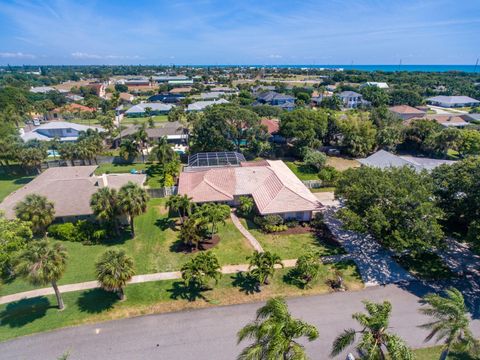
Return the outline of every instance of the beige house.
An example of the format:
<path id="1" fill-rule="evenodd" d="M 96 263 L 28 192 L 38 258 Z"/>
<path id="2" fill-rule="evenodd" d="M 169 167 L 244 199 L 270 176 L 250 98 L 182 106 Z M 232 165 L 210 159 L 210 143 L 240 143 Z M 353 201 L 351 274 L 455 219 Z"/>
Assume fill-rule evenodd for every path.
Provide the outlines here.
<path id="1" fill-rule="evenodd" d="M 133 182 L 139 185 L 143 185 L 146 179 L 146 175 L 142 174 L 112 174 L 97 176 L 93 174 L 97 166 L 77 166 L 75 167 L 63 167 L 49 168 L 26 185 L 7 196 L 0 205 L 0 211 L 4 212 L 7 218 L 15 218 L 15 206 L 29 194 L 36 194 L 44 196 L 54 203 L 55 212 L 55 216 L 65 221 L 69 221 L 86 218 L 90 217 L 93 213 L 90 207 L 90 199 L 93 194 L 103 187 L 109 187 L 118 189 L 129 182 Z"/>
<path id="2" fill-rule="evenodd" d="M 226 203 L 233 206 L 237 205 L 240 196 L 252 196 L 258 211 L 261 215 L 277 214 L 286 219 L 295 219 L 299 221 L 310 221 L 314 212 L 321 210 L 322 206 L 317 199 L 286 165 L 282 160 L 267 160 L 254 162 L 241 162 L 239 166 L 226 166 L 210 168 L 189 169 L 181 173 L 179 181 L 178 193 L 188 195 L 195 203 L 214 202 Z"/>

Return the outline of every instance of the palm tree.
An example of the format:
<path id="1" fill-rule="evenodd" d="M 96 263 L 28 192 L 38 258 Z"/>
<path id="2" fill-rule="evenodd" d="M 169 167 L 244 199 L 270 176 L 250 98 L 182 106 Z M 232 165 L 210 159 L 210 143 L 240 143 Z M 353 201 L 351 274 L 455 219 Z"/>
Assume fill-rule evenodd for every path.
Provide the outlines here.
<path id="1" fill-rule="evenodd" d="M 210 236 L 214 235 L 216 231 L 216 225 L 220 222 L 225 224 L 225 219 L 229 216 L 230 212 L 230 207 L 227 205 L 212 203 L 208 203 L 201 206 L 199 213 L 198 211 L 199 216 L 204 218 L 207 222 L 211 223 L 211 227 Z"/>
<path id="2" fill-rule="evenodd" d="M 125 300 L 126 296 L 123 289 L 135 274 L 133 259 L 126 254 L 125 250 L 121 249 L 111 249 L 103 253 L 95 265 L 96 269 L 96 277 L 102 288 L 108 291 L 117 292 L 121 301 Z"/>
<path id="3" fill-rule="evenodd" d="M 51 224 L 55 216 L 54 204 L 45 197 L 37 194 L 28 194 L 24 200 L 18 203 L 15 208 L 16 217 L 24 221 L 29 221 L 32 227 L 32 231 L 36 234 L 40 235 L 44 235 L 48 226 Z"/>
<path id="4" fill-rule="evenodd" d="M 158 141 L 157 145 L 152 149 L 151 154 L 151 158 L 157 161 L 162 165 L 164 165 L 170 162 L 175 160 L 178 156 L 167 141 L 166 137 L 161 137 Z"/>
<path id="5" fill-rule="evenodd" d="M 119 203 L 119 207 L 122 213 L 129 215 L 132 237 L 135 237 L 134 226 L 134 217 L 143 213 L 146 211 L 148 199 L 148 195 L 145 190 L 138 185 L 132 182 L 128 182 L 127 184 L 121 187 L 118 193 Z"/>
<path id="6" fill-rule="evenodd" d="M 98 219 L 108 222 L 113 225 L 116 233 L 119 234 L 117 217 L 120 213 L 118 202 L 118 195 L 116 189 L 105 187 L 100 189 L 95 193 L 91 196 L 90 205 L 94 213 Z"/>
<path id="7" fill-rule="evenodd" d="M 267 301 L 266 305 L 257 310 L 257 315 L 255 321 L 247 325 L 238 332 L 238 343 L 247 340 L 253 340 L 253 343 L 245 348 L 237 359 L 245 360 L 266 359 L 275 359 L 306 360 L 307 358 L 304 347 L 295 340 L 302 337 L 307 337 L 308 341 L 313 341 L 319 337 L 319 333 L 315 326 L 309 324 L 301 320 L 293 318 L 289 312 L 287 304 L 283 298 L 273 298 Z"/>
<path id="8" fill-rule="evenodd" d="M 413 355 L 411 351 L 402 339 L 395 334 L 388 332 L 389 324 L 389 319 L 392 307 L 388 300 L 381 303 L 376 303 L 364 301 L 365 307 L 368 314 L 360 313 L 354 313 L 351 317 L 362 326 L 362 330 L 358 331 L 354 329 L 347 329 L 335 339 L 331 353 L 332 357 L 336 356 L 352 344 L 355 340 L 357 334 L 361 334 L 361 340 L 356 347 L 362 359 L 382 360 L 386 359 L 386 352 L 391 360 L 409 360 L 413 359 Z"/>
<path id="9" fill-rule="evenodd" d="M 60 146 L 58 147 L 58 151 L 61 159 L 65 161 L 70 161 L 72 166 L 74 166 L 74 160 L 77 156 L 77 150 L 78 148 L 76 144 L 68 142 L 63 142 L 65 143 L 60 143 Z"/>
<path id="10" fill-rule="evenodd" d="M 465 304 L 463 296 L 460 291 L 453 287 L 445 291 L 446 297 L 435 294 L 428 294 L 423 298 L 423 302 L 430 306 L 420 309 L 420 312 L 433 318 L 433 321 L 420 326 L 431 331 L 424 341 L 430 341 L 434 336 L 439 341 L 445 339 L 445 348 L 440 357 L 441 360 L 446 359 L 451 349 L 454 348 L 460 351 L 467 351 L 478 350 L 479 346 L 478 342 L 473 336 L 469 328 L 469 321 L 468 310 Z"/>
<path id="11" fill-rule="evenodd" d="M 190 251 L 194 246 L 197 250 L 202 239 L 201 228 L 198 223 L 198 220 L 194 218 L 188 218 L 182 225 L 178 237 L 179 239 Z"/>
<path id="12" fill-rule="evenodd" d="M 55 292 L 59 309 L 64 309 L 64 303 L 60 292 L 57 283 L 62 276 L 65 270 L 68 257 L 66 250 L 60 243 L 55 243 L 52 247 L 47 240 L 32 241 L 27 248 L 20 254 L 16 268 L 16 272 L 20 275 L 25 277 L 32 285 L 42 285 L 51 284 Z"/>
<path id="13" fill-rule="evenodd" d="M 268 251 L 262 252 L 255 251 L 252 256 L 247 257 L 247 260 L 249 260 L 249 266 L 250 274 L 253 278 L 257 280 L 260 285 L 269 285 L 269 277 L 273 276 L 275 269 L 275 265 L 279 265 L 283 268 L 283 264 L 279 256 Z"/>
<path id="14" fill-rule="evenodd" d="M 219 261 L 213 252 L 202 252 L 197 255 L 188 262 L 183 265 L 181 269 L 182 277 L 186 286 L 190 288 L 203 289 L 207 286 L 210 279 L 215 280 L 216 284 L 221 276 Z"/>
<path id="15" fill-rule="evenodd" d="M 183 224 L 185 217 L 191 215 L 194 206 L 192 202 L 191 203 L 192 198 L 189 198 L 185 193 L 183 196 L 178 194 L 170 196 L 166 203 L 166 205 L 170 211 L 177 211 L 179 215 L 181 223 Z"/>
<path id="16" fill-rule="evenodd" d="M 139 152 L 138 145 L 133 141 L 129 139 L 123 139 L 120 145 L 120 156 L 122 156 L 125 160 L 132 161 L 138 156 Z"/>
<path id="17" fill-rule="evenodd" d="M 292 276 L 296 281 L 299 286 L 303 288 L 309 288 L 311 283 L 318 277 L 321 267 L 320 257 L 318 253 L 313 252 L 302 255 L 298 258 L 295 267 L 291 271 Z"/>
<path id="18" fill-rule="evenodd" d="M 148 149 L 147 143 L 148 141 L 148 135 L 146 131 L 146 124 L 144 123 L 139 127 L 138 131 L 134 134 L 135 142 L 140 145 L 141 152 L 142 158 L 143 163 L 145 163 L 145 150 Z"/>

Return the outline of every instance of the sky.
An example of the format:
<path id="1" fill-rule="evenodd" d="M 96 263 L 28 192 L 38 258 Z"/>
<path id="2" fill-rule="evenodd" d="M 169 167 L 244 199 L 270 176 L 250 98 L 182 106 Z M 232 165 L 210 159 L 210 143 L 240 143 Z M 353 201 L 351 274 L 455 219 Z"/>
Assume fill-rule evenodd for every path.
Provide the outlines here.
<path id="1" fill-rule="evenodd" d="M 188 65 L 247 64 L 269 65 L 286 64 L 332 65 L 337 64 L 398 64 L 400 60 L 405 64 L 473 64 L 480 55 L 480 0 L 303 0 L 218 0 L 134 0 L 31 0 L 0 0 L 0 65 L 39 64 L 43 65 L 74 64 L 184 64 Z"/>

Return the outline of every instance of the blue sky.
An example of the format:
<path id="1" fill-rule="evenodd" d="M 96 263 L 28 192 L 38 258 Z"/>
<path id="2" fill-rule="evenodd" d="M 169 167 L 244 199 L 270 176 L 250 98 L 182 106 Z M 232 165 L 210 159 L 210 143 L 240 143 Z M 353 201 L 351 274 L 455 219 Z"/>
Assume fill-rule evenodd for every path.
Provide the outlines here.
<path id="1" fill-rule="evenodd" d="M 137 1 L 117 0 L 62 0 L 14 1 L 0 0 L 0 64 L 267 64 L 397 64 L 401 58 L 404 64 L 473 64 L 480 55 L 480 0 L 394 0 L 321 0 L 313 1 L 225 0 L 215 1 L 203 0 Z"/>

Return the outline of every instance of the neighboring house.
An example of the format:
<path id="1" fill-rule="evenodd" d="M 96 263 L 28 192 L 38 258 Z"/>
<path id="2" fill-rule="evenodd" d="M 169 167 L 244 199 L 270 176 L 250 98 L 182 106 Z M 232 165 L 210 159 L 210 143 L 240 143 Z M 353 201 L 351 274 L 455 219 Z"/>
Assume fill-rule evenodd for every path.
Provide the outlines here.
<path id="1" fill-rule="evenodd" d="M 166 122 L 157 124 L 154 128 L 147 127 L 145 130 L 149 139 L 149 143 L 153 145 L 156 141 L 157 142 L 160 138 L 165 137 L 169 143 L 175 144 L 184 145 L 188 144 L 188 130 L 181 123 L 177 122 Z M 131 137 L 139 130 L 140 126 L 130 126 L 122 131 L 113 141 L 113 146 L 118 147 L 123 139 Z"/>
<path id="2" fill-rule="evenodd" d="M 294 104 L 295 100 L 294 96 L 278 93 L 274 91 L 267 91 L 269 92 L 264 92 L 259 94 L 256 99 L 258 104 L 263 104 L 275 106 L 283 105 L 287 103 L 291 103 Z"/>
<path id="3" fill-rule="evenodd" d="M 168 80 L 167 84 L 175 86 L 180 85 L 178 86 L 187 85 L 193 85 L 194 81 L 193 79 L 176 79 L 172 80 Z"/>
<path id="4" fill-rule="evenodd" d="M 462 118 L 467 121 L 471 122 L 472 121 L 476 121 L 474 122 L 480 121 L 480 113 L 474 113 L 472 114 L 468 114 L 462 115 Z"/>
<path id="5" fill-rule="evenodd" d="M 38 93 L 45 94 L 52 91 L 56 91 L 58 90 L 52 87 L 46 86 L 40 86 L 38 87 L 31 87 L 30 92 L 34 93 Z"/>
<path id="6" fill-rule="evenodd" d="M 235 93 L 238 91 L 236 89 L 228 87 L 217 86 L 210 89 L 212 90 L 210 91 L 215 92 L 233 93 Z"/>
<path id="7" fill-rule="evenodd" d="M 141 117 L 146 116 L 146 109 L 149 108 L 151 109 L 151 114 L 154 115 L 166 114 L 175 106 L 171 104 L 155 103 L 141 103 L 133 106 L 126 111 L 125 115 L 129 117 Z"/>
<path id="8" fill-rule="evenodd" d="M 157 82 L 160 83 L 167 83 L 167 82 L 176 80 L 183 81 L 188 80 L 190 79 L 186 76 L 178 75 L 180 76 L 172 76 L 167 75 L 163 76 L 154 76 L 153 75 L 152 80 Z"/>
<path id="9" fill-rule="evenodd" d="M 211 100 L 218 99 L 226 95 L 226 93 L 224 92 L 218 92 L 210 91 L 212 92 L 201 93 L 200 96 L 202 100 Z"/>
<path id="10" fill-rule="evenodd" d="M 389 87 L 387 83 L 383 82 L 366 82 L 359 87 L 362 88 L 369 86 L 374 86 L 383 89 L 388 89 Z"/>
<path id="11" fill-rule="evenodd" d="M 143 86 L 150 86 L 150 80 L 146 78 L 136 78 L 134 79 L 128 79 L 124 81 L 124 84 L 130 87 Z"/>
<path id="12" fill-rule="evenodd" d="M 389 111 L 403 120 L 408 120 L 414 118 L 423 118 L 426 114 L 426 112 L 411 106 L 405 105 L 396 105 L 398 106 L 393 106 L 389 108 Z"/>
<path id="13" fill-rule="evenodd" d="M 252 93 L 255 95 L 257 95 L 263 92 L 270 91 L 275 91 L 276 89 L 276 87 L 274 86 L 260 85 L 258 86 L 252 87 Z"/>
<path id="14" fill-rule="evenodd" d="M 279 128 L 280 124 L 278 119 L 263 118 L 262 120 L 261 118 L 261 124 L 267 128 L 267 131 L 270 136 L 269 141 L 276 143 L 283 143 L 287 140 L 279 134 Z"/>
<path id="15" fill-rule="evenodd" d="M 174 88 L 169 91 L 170 94 L 187 94 L 191 92 L 192 90 L 192 88 L 190 87 L 176 87 L 178 88 Z"/>
<path id="16" fill-rule="evenodd" d="M 446 96 L 440 95 L 442 96 L 438 96 L 427 98 L 427 102 L 432 105 L 437 106 L 449 108 L 459 107 L 463 107 L 476 106 L 480 105 L 480 101 L 467 96 Z"/>
<path id="17" fill-rule="evenodd" d="M 239 166 L 226 166 L 210 168 L 189 169 L 180 174 L 178 189 L 178 193 L 190 197 L 194 203 L 217 202 L 224 203 L 234 206 L 238 204 L 240 196 L 252 196 L 258 211 L 261 215 L 279 215 L 285 219 L 295 219 L 299 221 L 308 221 L 312 219 L 314 212 L 321 210 L 322 206 L 318 200 L 284 163 L 280 160 L 265 160 L 256 162 L 241 162 Z"/>
<path id="18" fill-rule="evenodd" d="M 223 99 L 208 101 L 199 101 L 189 104 L 186 111 L 188 112 L 195 111 L 202 111 L 209 106 L 219 104 L 225 104 L 229 103 L 229 101 L 225 99 L 221 98 Z"/>
<path id="19" fill-rule="evenodd" d="M 363 106 L 369 105 L 370 104 L 368 101 L 364 100 L 362 95 L 356 92 L 352 91 L 344 91 L 338 94 L 338 95 L 341 100 L 342 101 L 345 108 L 357 108 Z"/>
<path id="20" fill-rule="evenodd" d="M 430 171 L 439 166 L 445 164 L 452 164 L 456 161 L 446 160 L 407 156 L 398 156 L 384 150 L 380 150 L 364 159 L 357 159 L 361 164 L 366 166 L 383 169 L 394 167 L 398 167 L 409 166 L 413 168 L 417 171 L 425 170 Z"/>
<path id="21" fill-rule="evenodd" d="M 32 131 L 26 132 L 20 135 L 23 141 L 35 140 L 44 141 L 48 141 L 52 140 L 57 136 L 61 142 L 70 142 L 77 141 L 78 137 L 82 131 L 86 131 L 89 129 L 95 130 L 101 132 L 105 131 L 103 128 L 78 124 L 69 122 L 59 121 L 50 121 L 52 122 L 45 123 L 33 129 Z"/>
<path id="22" fill-rule="evenodd" d="M 0 210 L 4 211 L 7 218 L 15 218 L 15 206 L 20 202 L 24 200 L 27 195 L 31 194 L 35 194 L 43 196 L 54 203 L 55 213 L 55 217 L 64 221 L 69 221 L 87 218 L 93 215 L 90 205 L 91 196 L 103 187 L 108 187 L 118 189 L 129 182 L 133 182 L 139 185 L 143 185 L 146 179 L 146 175 L 142 174 L 111 174 L 99 176 L 95 176 L 94 172 L 97 166 L 77 166 L 73 167 L 61 167 L 49 168 L 35 178 L 26 185 L 7 196 L 0 205 Z"/>
<path id="23" fill-rule="evenodd" d="M 435 114 L 429 114 L 425 116 L 427 119 L 436 121 L 437 122 L 441 125 L 445 127 L 453 127 L 462 128 L 470 124 L 464 119 L 464 118 L 461 114 L 457 115 Z"/>
<path id="24" fill-rule="evenodd" d="M 96 95 L 102 98 L 105 98 L 106 94 L 106 87 L 104 83 L 91 83 L 84 86 L 91 88 L 95 90 Z"/>
<path id="25" fill-rule="evenodd" d="M 77 114 L 85 112 L 89 112 L 92 113 L 97 111 L 97 109 L 75 103 L 70 103 L 58 108 L 54 109 L 47 114 L 46 118 L 49 120 L 54 120 L 62 118 L 69 114 Z"/>
<path id="26" fill-rule="evenodd" d="M 157 94 L 150 97 L 148 99 L 149 102 L 161 102 L 165 103 L 176 104 L 180 102 L 180 101 L 186 97 L 182 96 L 184 95 L 178 94 L 166 93 L 168 94 Z"/>
<path id="27" fill-rule="evenodd" d="M 84 99 L 85 98 L 81 96 L 76 94 L 68 94 L 67 96 L 66 94 L 66 99 L 70 101 L 75 102 L 83 101 Z"/>

